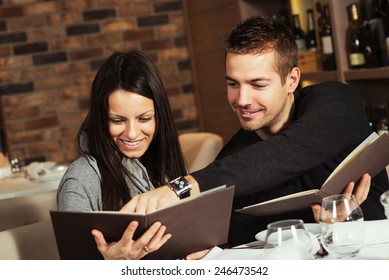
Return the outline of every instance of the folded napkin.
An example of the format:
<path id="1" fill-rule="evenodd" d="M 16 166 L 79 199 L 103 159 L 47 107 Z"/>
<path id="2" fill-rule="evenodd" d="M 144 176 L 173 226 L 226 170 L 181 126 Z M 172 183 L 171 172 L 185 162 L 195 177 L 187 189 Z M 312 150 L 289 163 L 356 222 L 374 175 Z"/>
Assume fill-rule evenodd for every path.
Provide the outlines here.
<path id="1" fill-rule="evenodd" d="M 389 219 L 384 219 L 382 220 L 364 221 L 365 237 L 365 245 L 373 245 L 383 243 L 389 243 Z"/>

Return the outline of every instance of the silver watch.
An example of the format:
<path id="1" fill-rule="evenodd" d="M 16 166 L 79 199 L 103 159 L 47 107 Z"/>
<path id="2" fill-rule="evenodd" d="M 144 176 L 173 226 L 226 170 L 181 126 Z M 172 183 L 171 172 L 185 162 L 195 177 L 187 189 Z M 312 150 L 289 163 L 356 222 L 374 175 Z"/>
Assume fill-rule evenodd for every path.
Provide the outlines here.
<path id="1" fill-rule="evenodd" d="M 169 187 L 173 190 L 180 199 L 187 197 L 190 195 L 190 190 L 192 189 L 192 185 L 186 180 L 184 176 L 181 176 L 177 178 L 168 182 Z"/>

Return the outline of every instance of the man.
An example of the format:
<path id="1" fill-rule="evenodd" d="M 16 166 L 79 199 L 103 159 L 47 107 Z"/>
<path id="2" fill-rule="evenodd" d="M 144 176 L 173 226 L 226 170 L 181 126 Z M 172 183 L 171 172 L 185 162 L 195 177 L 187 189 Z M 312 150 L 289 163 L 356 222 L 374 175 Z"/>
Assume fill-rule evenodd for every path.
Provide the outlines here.
<path id="1" fill-rule="evenodd" d="M 191 184 L 191 194 L 226 184 L 235 184 L 234 209 L 293 193 L 320 187 L 340 162 L 372 132 L 358 95 L 351 87 L 336 81 L 308 87 L 296 91 L 300 81 L 300 71 L 297 67 L 297 49 L 293 34 L 281 23 L 266 17 L 253 17 L 240 24 L 225 41 L 227 94 L 228 100 L 242 127 L 225 146 L 215 161 L 203 169 L 176 180 L 183 186 L 184 192 L 189 190 Z M 271 221 L 288 218 L 300 218 L 307 222 L 314 221 L 311 209 L 295 213 L 288 213 L 264 219 L 233 212 L 230 233 L 230 244 L 235 245 L 254 240 L 255 233 L 263 229 Z M 133 198 L 127 205 L 129 211 L 151 212 L 177 199 L 171 189 L 179 195 L 183 192 L 172 184 Z M 372 179 L 370 191 L 362 206 L 366 220 L 385 218 L 382 207 L 379 202 L 379 197 L 387 188 L 388 182 L 385 170 Z M 366 194 L 362 189 L 371 184 L 366 174 L 358 187 L 359 192 L 363 193 L 361 202 Z M 318 210 L 316 205 L 314 211 L 316 215 Z"/>

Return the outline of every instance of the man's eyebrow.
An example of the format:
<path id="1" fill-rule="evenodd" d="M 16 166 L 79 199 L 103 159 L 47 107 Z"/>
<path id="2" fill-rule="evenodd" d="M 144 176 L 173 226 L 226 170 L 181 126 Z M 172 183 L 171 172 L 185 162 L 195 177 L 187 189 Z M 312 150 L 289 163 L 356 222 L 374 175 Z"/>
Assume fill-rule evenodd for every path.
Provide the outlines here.
<path id="1" fill-rule="evenodd" d="M 272 79 L 264 77 L 258 77 L 260 78 L 255 78 L 248 81 L 249 82 L 251 83 L 256 82 L 265 81 L 269 81 Z M 227 80 L 236 82 L 236 80 L 226 75 L 225 77 L 226 79 Z"/>

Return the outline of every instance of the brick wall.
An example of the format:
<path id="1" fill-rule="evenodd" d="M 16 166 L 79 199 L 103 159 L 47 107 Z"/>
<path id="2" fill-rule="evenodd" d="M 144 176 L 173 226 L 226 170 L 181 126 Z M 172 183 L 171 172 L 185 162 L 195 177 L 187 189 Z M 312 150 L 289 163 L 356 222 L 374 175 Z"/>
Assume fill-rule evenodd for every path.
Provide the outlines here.
<path id="1" fill-rule="evenodd" d="M 122 51 L 132 48 L 142 49 L 152 59 L 159 69 L 165 82 L 178 130 L 197 130 L 198 126 L 189 57 L 186 41 L 181 0 L 66 0 L 62 1 L 36 0 L 0 0 L 0 86 L 2 126 L 10 157 L 20 157 L 29 161 L 37 159 L 64 162 L 72 161 L 76 156 L 74 149 L 75 136 L 88 108 L 90 86 L 97 69 L 105 58 L 115 51 Z"/>

